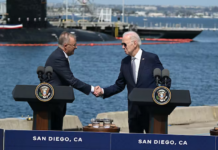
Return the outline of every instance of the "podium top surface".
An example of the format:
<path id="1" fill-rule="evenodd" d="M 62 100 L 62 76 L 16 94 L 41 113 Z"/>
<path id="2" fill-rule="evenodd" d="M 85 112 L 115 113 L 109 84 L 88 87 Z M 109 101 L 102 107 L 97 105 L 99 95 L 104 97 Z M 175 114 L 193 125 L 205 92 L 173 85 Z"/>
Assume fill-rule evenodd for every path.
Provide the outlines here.
<path id="1" fill-rule="evenodd" d="M 38 85 L 16 85 L 12 93 L 13 97 L 15 100 L 16 101 L 36 102 L 40 102 L 37 98 L 35 94 L 35 90 L 37 86 Z M 68 86 L 53 86 L 54 90 L 54 96 L 49 102 L 53 103 L 54 102 L 59 102 L 72 103 L 74 100 L 75 99 L 74 96 L 73 88 Z"/>
<path id="2" fill-rule="evenodd" d="M 143 103 L 147 105 L 158 105 L 153 101 L 152 94 L 154 90 L 155 89 L 138 88 L 134 88 L 131 93 L 130 93 L 128 97 L 130 101 L 134 102 Z M 171 106 L 189 106 L 191 103 L 191 99 L 189 90 L 170 90 L 171 92 L 171 99 L 169 103 L 166 105 Z"/>

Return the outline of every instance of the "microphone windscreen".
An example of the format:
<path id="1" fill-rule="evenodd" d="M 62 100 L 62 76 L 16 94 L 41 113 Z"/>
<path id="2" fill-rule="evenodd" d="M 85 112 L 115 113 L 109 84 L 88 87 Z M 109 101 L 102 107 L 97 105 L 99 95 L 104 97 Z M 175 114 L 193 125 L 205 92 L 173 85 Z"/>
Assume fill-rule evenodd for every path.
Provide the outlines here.
<path id="1" fill-rule="evenodd" d="M 161 76 L 161 70 L 159 68 L 155 68 L 153 72 L 153 76 L 156 77 L 157 76 Z"/>
<path id="2" fill-rule="evenodd" d="M 45 71 L 45 70 L 43 66 L 39 66 L 37 69 L 37 74 L 40 72 L 42 72 L 42 75 Z"/>
<path id="3" fill-rule="evenodd" d="M 163 69 L 162 72 L 162 77 L 169 77 L 169 70 L 167 69 Z"/>
<path id="4" fill-rule="evenodd" d="M 50 73 L 52 74 L 53 72 L 53 68 L 51 66 L 47 66 L 45 69 L 45 74 Z"/>

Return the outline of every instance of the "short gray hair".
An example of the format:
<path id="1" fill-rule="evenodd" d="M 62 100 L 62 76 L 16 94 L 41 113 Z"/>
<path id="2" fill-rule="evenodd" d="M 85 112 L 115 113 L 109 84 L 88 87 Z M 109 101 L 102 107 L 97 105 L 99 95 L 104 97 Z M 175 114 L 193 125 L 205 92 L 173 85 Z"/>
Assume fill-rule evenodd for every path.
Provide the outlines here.
<path id="1" fill-rule="evenodd" d="M 64 44 L 69 43 L 70 39 L 71 36 L 72 38 L 76 39 L 76 35 L 65 31 L 64 32 L 63 31 L 59 37 L 58 42 L 59 47 L 60 45 L 62 48 Z"/>
<path id="2" fill-rule="evenodd" d="M 137 41 L 139 46 L 141 45 L 141 39 L 137 33 L 133 31 L 128 31 L 124 33 L 123 36 L 123 37 L 127 35 L 130 35 L 131 41 Z"/>

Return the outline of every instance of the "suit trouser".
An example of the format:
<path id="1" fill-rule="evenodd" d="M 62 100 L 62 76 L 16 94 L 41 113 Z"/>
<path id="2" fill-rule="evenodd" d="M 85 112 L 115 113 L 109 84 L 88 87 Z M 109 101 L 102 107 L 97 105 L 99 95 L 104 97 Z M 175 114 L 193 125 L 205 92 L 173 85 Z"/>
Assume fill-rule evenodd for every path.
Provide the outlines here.
<path id="1" fill-rule="evenodd" d="M 53 112 L 52 110 L 51 117 L 51 130 L 62 130 L 63 126 L 63 119 L 66 113 L 66 104 L 57 104 L 54 110 Z"/>
<path id="2" fill-rule="evenodd" d="M 51 130 L 62 130 L 63 124 L 63 117 L 64 117 L 63 113 L 59 112 L 60 113 L 56 112 L 52 112 L 54 113 L 51 113 Z"/>
<path id="3" fill-rule="evenodd" d="M 149 113 L 144 113 L 143 115 L 135 118 L 129 118 L 129 132 L 132 133 L 144 133 L 144 129 L 146 133 L 149 133 Z"/>

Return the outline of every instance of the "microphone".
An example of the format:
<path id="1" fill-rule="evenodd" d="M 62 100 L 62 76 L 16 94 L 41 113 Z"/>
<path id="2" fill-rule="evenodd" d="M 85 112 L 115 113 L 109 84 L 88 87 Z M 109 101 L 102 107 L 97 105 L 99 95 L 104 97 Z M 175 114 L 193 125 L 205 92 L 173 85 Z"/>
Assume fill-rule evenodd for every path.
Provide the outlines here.
<path id="1" fill-rule="evenodd" d="M 167 69 L 163 69 L 162 72 L 162 78 L 164 79 L 165 85 L 166 87 L 167 85 L 167 81 L 169 77 L 169 70 Z"/>
<path id="2" fill-rule="evenodd" d="M 40 66 L 37 68 L 38 79 L 39 78 L 41 84 L 43 81 L 43 75 L 45 71 L 44 67 Z"/>
<path id="3" fill-rule="evenodd" d="M 155 68 L 153 72 L 153 76 L 155 77 L 156 81 L 156 85 L 157 87 L 160 80 L 161 74 L 161 70 L 159 68 Z"/>
<path id="4" fill-rule="evenodd" d="M 49 81 L 51 78 L 51 76 L 53 72 L 53 68 L 51 66 L 47 66 L 45 69 L 45 73 L 47 76 Z"/>

